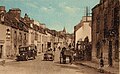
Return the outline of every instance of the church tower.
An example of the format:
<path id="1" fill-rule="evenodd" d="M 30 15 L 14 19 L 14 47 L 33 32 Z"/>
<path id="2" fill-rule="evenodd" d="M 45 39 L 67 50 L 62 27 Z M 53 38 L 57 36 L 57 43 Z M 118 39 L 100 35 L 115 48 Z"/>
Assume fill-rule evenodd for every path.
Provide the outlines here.
<path id="1" fill-rule="evenodd" d="M 66 30 L 64 26 L 63 33 L 66 33 Z"/>

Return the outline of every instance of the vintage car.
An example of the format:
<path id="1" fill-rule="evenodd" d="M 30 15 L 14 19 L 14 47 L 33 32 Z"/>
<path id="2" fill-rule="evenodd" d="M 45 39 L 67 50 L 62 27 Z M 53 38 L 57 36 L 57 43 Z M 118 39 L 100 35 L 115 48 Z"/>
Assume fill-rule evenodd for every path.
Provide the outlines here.
<path id="1" fill-rule="evenodd" d="M 46 61 L 50 60 L 48 61 L 53 61 L 54 59 L 54 55 L 52 50 L 47 50 L 44 54 L 44 60 Z"/>
<path id="2" fill-rule="evenodd" d="M 36 54 L 36 50 L 34 49 L 30 46 L 23 46 L 19 48 L 19 54 L 15 57 L 18 57 L 16 59 L 17 61 L 26 60 L 27 61 L 29 59 L 35 59 Z"/>
<path id="3" fill-rule="evenodd" d="M 67 60 L 68 57 L 69 59 L 69 63 L 72 63 L 73 61 L 73 57 L 72 59 L 74 52 L 74 51 L 70 49 L 66 49 L 68 48 L 63 47 L 60 53 L 60 65 L 61 63 L 65 64 Z"/>

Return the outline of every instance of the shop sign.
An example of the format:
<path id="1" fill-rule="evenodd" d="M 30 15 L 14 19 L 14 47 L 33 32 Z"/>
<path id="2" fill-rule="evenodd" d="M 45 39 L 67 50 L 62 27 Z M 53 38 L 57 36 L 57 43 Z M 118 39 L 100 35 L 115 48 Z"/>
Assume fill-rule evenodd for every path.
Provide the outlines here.
<path id="1" fill-rule="evenodd" d="M 6 42 L 4 40 L 0 40 L 0 44 L 1 42 L 2 44 Z"/>

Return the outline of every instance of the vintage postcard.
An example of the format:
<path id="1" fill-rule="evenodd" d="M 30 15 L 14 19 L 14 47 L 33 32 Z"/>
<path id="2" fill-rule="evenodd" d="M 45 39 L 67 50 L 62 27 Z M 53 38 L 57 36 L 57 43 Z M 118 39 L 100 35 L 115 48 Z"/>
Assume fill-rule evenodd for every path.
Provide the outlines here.
<path id="1" fill-rule="evenodd" d="M 119 74 L 120 68 L 120 32 L 120 0 L 0 0 L 0 74 Z"/>

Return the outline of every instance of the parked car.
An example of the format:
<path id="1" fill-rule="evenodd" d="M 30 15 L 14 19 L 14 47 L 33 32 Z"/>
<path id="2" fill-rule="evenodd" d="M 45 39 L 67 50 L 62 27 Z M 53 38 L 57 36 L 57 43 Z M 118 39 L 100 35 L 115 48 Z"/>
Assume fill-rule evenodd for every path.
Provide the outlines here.
<path id="1" fill-rule="evenodd" d="M 19 48 L 19 53 L 16 57 L 18 58 L 16 60 L 18 61 L 25 60 L 28 61 L 26 60 L 33 58 L 31 59 L 35 59 L 36 53 L 35 49 L 34 49 L 30 46 L 23 46 Z"/>
<path id="2" fill-rule="evenodd" d="M 49 61 L 47 60 L 52 61 L 54 60 L 54 55 L 52 50 L 47 50 L 44 54 L 44 60 Z"/>

